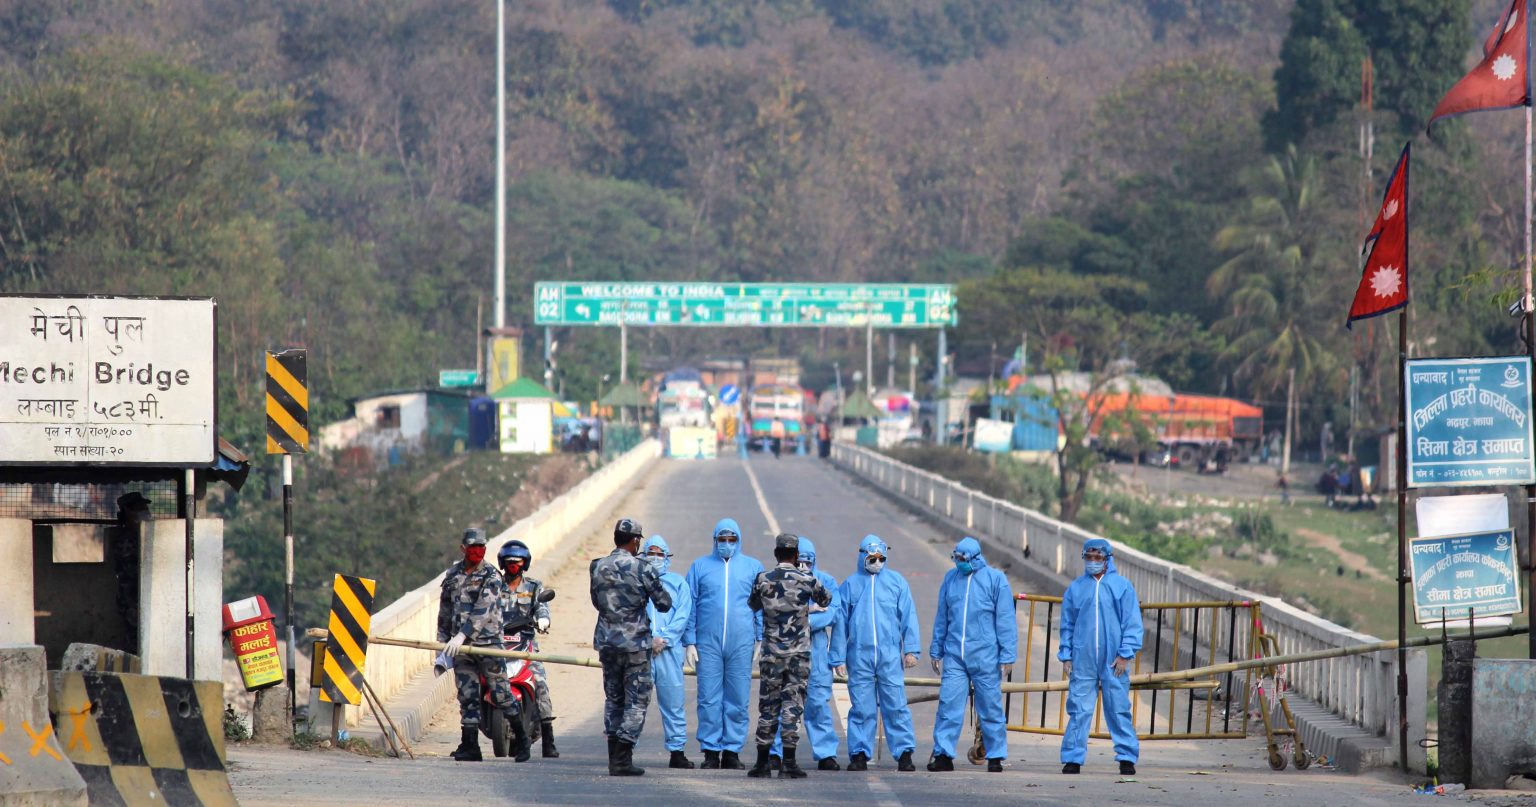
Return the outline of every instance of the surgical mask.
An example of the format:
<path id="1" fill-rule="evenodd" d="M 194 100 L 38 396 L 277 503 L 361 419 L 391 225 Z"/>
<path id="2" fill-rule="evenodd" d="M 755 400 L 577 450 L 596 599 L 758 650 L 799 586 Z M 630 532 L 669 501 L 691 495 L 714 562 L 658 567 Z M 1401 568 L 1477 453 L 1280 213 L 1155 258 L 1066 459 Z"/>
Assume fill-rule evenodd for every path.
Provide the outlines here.
<path id="1" fill-rule="evenodd" d="M 957 570 L 962 574 L 968 576 L 974 572 L 975 568 L 971 560 L 955 560 L 954 563 Z"/>
<path id="2" fill-rule="evenodd" d="M 1107 561 L 1100 560 L 1098 561 L 1085 561 L 1084 568 L 1086 574 L 1090 576 L 1096 576 L 1104 573 L 1107 567 Z"/>
<path id="3" fill-rule="evenodd" d="M 663 556 L 658 556 L 648 555 L 645 559 L 656 570 L 658 574 L 663 574 L 667 572 L 669 567 L 669 561 L 667 557 Z"/>
<path id="4" fill-rule="evenodd" d="M 886 562 L 885 558 L 873 557 L 866 557 L 864 564 L 864 569 L 871 574 L 879 574 L 883 569 Z"/>
<path id="5" fill-rule="evenodd" d="M 486 547 L 483 545 L 473 545 L 464 548 L 465 562 L 466 567 L 478 565 L 483 561 L 486 553 Z"/>
<path id="6" fill-rule="evenodd" d="M 810 573 L 812 570 L 813 566 L 811 562 L 802 560 L 797 563 L 797 567 L 801 572 Z"/>
<path id="7" fill-rule="evenodd" d="M 739 542 L 734 542 L 716 541 L 715 546 L 717 556 L 724 560 L 729 560 L 736 554 L 739 546 Z"/>

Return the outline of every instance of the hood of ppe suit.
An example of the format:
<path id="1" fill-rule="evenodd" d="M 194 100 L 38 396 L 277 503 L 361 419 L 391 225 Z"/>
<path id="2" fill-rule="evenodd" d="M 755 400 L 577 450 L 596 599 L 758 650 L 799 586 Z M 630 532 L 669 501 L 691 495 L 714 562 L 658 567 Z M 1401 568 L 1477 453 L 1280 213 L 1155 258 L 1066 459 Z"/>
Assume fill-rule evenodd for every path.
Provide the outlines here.
<path id="1" fill-rule="evenodd" d="M 814 572 L 816 567 L 816 549 L 814 543 L 808 538 L 802 536 L 799 537 L 798 550 L 799 555 L 808 557 Z"/>
<path id="2" fill-rule="evenodd" d="M 971 563 L 975 569 L 988 568 L 981 546 L 977 540 L 972 537 L 967 536 L 957 543 L 954 551 L 971 556 Z"/>
<path id="3" fill-rule="evenodd" d="M 1089 539 L 1084 542 L 1083 551 L 1085 552 L 1091 549 L 1099 549 L 1106 555 L 1106 573 L 1117 573 L 1117 569 L 1115 564 L 1112 546 L 1108 540 L 1099 537 Z"/>
<path id="4" fill-rule="evenodd" d="M 863 563 L 863 557 L 871 553 L 877 553 L 889 559 L 888 545 L 882 539 L 875 535 L 871 534 L 865 537 L 860 543 L 859 547 L 860 565 L 861 570 Z"/>
<path id="5" fill-rule="evenodd" d="M 713 553 L 724 560 L 741 553 L 743 537 L 737 522 L 729 518 L 722 518 L 716 525 L 712 533 Z M 723 549 L 721 544 L 713 539 L 726 532 L 738 535 L 738 541 L 734 550 Z"/>
<path id="6" fill-rule="evenodd" d="M 669 556 L 662 563 L 658 569 L 659 574 L 666 574 L 670 569 L 670 557 L 671 553 L 668 544 L 662 536 L 658 535 L 653 535 L 644 542 L 640 552 L 643 557 L 651 547 L 658 547 Z"/>

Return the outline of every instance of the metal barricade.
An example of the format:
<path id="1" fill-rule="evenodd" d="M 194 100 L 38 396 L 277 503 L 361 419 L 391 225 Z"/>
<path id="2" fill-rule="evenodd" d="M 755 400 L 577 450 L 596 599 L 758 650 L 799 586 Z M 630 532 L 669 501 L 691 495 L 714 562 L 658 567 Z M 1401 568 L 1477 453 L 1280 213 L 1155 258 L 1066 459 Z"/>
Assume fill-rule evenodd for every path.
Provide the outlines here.
<path id="1" fill-rule="evenodd" d="M 1255 601 L 1209 601 L 1177 603 L 1141 603 L 1146 639 L 1133 664 L 1132 675 L 1179 670 L 1253 658 L 1261 649 L 1256 645 L 1261 605 Z M 1246 670 L 1240 677 L 1231 672 L 1214 679 L 1132 685 L 1133 720 L 1141 740 L 1236 739 L 1247 737 L 1249 713 L 1246 699 L 1253 686 L 1253 670 Z M 1062 597 L 1019 593 L 1014 607 L 1024 603 L 1022 673 L 1026 683 L 1059 680 L 1060 662 L 1056 661 Z M 1009 731 L 1060 736 L 1066 729 L 1066 692 L 1019 693 L 1021 704 L 1017 723 L 1009 722 Z M 1108 739 L 1108 733 L 1102 730 L 1102 703 L 1096 705 L 1090 737 Z M 1043 638 L 1043 653 L 1035 654 L 1036 638 Z M 1011 693 L 1005 708 L 1012 715 Z"/>

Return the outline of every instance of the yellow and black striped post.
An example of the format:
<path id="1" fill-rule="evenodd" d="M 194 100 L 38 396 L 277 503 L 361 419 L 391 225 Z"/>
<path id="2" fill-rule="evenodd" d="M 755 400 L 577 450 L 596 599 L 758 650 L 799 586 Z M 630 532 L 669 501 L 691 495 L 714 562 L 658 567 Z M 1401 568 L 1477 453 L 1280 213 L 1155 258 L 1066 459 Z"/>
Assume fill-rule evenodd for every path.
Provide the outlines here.
<path id="1" fill-rule="evenodd" d="M 266 352 L 266 369 L 267 375 L 266 398 L 267 454 L 284 454 L 307 453 L 310 440 L 308 424 L 308 396 L 306 380 L 306 366 L 307 350 L 302 347 Z"/>
<path id="2" fill-rule="evenodd" d="M 329 641 L 326 647 L 320 700 L 328 702 L 357 705 L 361 703 L 362 678 L 376 581 L 370 579 L 337 574 L 333 587 L 333 599 L 328 623 Z"/>

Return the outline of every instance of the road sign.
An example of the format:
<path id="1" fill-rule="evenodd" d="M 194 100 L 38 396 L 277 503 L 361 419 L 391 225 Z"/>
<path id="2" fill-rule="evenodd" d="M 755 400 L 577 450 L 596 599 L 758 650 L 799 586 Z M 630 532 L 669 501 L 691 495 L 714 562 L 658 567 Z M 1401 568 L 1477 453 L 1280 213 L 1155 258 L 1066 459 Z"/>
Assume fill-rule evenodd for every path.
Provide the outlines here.
<path id="1" fill-rule="evenodd" d="M 719 391 L 719 399 L 722 404 L 729 405 L 734 405 L 739 401 L 740 395 L 740 390 L 735 384 L 726 384 L 721 387 Z"/>
<path id="2" fill-rule="evenodd" d="M 730 327 L 861 327 L 934 329 L 957 325 L 953 286 L 940 284 L 859 284 L 673 283 L 537 282 L 535 324 L 552 326 L 587 325 Z"/>
<path id="3" fill-rule="evenodd" d="M 1407 429 L 1408 483 L 1410 487 L 1512 485 L 1536 483 L 1536 455 L 1533 451 L 1531 408 L 1531 360 L 1525 356 L 1458 359 L 1416 359 L 1407 361 Z"/>
<path id="4" fill-rule="evenodd" d="M 301 347 L 279 351 L 268 351 L 266 355 L 267 382 L 266 397 L 267 454 L 298 454 L 307 453 L 309 441 L 306 371 L 307 351 Z"/>
<path id="5" fill-rule="evenodd" d="M 0 294 L 0 464 L 97 465 L 127 464 L 202 465 L 215 460 L 216 303 L 211 299 L 168 299 L 131 297 L 33 296 Z"/>
<path id="6" fill-rule="evenodd" d="M 439 386 L 445 388 L 463 388 L 479 386 L 481 380 L 479 371 L 470 369 L 439 370 Z"/>
<path id="7" fill-rule="evenodd" d="M 1475 618 L 1514 615 L 1522 612 L 1516 551 L 1513 530 L 1494 532 L 1412 539 L 1410 545 L 1416 623 L 1422 624 L 1467 618 L 1469 614 Z"/>
<path id="8" fill-rule="evenodd" d="M 323 667 L 324 677 L 320 699 L 332 703 L 360 704 L 363 675 L 376 582 L 371 579 L 336 574 L 334 578 L 332 603 L 328 624 L 329 642 Z"/>

